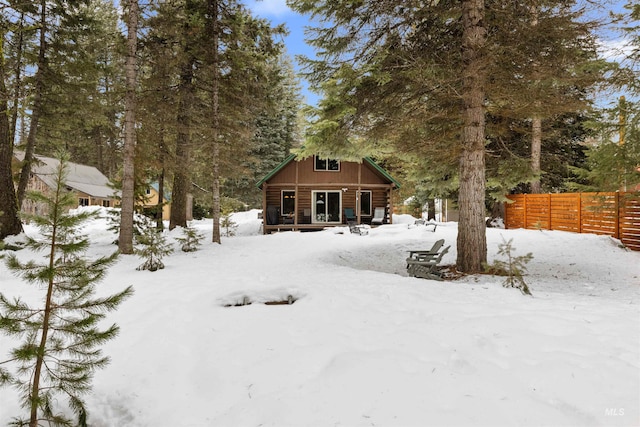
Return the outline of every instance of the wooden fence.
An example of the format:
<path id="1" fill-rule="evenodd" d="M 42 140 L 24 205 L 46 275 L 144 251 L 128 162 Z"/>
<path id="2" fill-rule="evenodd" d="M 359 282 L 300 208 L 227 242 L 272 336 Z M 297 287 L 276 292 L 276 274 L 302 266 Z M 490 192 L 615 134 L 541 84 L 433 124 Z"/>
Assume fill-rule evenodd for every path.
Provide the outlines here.
<path id="1" fill-rule="evenodd" d="M 610 192 L 612 193 L 573 193 L 551 194 L 520 194 L 507 196 L 514 203 L 506 203 L 505 210 L 505 228 L 510 229 L 517 228 L 559 230 L 581 233 L 590 233 L 608 235 L 621 240 L 624 245 L 633 250 L 640 251 L 640 193 Z"/>

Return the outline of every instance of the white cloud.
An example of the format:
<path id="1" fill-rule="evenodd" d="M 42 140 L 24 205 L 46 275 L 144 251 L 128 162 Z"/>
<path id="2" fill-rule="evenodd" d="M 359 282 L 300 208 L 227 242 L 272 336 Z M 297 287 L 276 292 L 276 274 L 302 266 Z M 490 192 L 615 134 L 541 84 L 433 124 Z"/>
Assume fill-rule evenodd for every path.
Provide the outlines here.
<path id="1" fill-rule="evenodd" d="M 623 38 L 618 39 L 608 40 L 599 40 L 599 52 L 602 57 L 608 60 L 616 61 L 621 62 L 628 58 L 630 54 L 634 48 L 630 41 Z"/>
<path id="2" fill-rule="evenodd" d="M 291 10 L 286 4 L 286 0 L 253 0 L 248 2 L 248 6 L 255 14 L 263 16 L 281 16 L 291 12 Z"/>

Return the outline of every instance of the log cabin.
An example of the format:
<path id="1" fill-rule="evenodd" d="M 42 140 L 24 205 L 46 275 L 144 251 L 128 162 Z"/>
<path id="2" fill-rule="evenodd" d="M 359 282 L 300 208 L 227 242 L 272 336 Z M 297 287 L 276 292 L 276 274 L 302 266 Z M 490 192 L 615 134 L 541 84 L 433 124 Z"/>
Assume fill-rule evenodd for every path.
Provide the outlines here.
<path id="1" fill-rule="evenodd" d="M 400 188 L 400 184 L 370 158 L 364 157 L 361 162 L 341 161 L 314 156 L 299 160 L 295 154 L 291 154 L 279 165 L 256 184 L 262 191 L 263 225 L 263 234 L 269 234 L 274 231 L 293 230 L 318 230 L 328 227 L 346 224 L 345 210 L 354 216 L 356 224 L 371 224 L 376 208 L 384 208 L 384 216 L 383 223 L 391 223 L 393 208 L 393 190 Z"/>

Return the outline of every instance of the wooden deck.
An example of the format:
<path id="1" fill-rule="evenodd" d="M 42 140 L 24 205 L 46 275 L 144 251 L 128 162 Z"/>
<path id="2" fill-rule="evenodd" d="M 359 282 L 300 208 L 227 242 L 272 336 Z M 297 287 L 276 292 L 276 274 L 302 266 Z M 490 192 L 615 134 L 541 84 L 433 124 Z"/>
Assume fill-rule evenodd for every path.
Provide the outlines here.
<path id="1" fill-rule="evenodd" d="M 264 234 L 270 234 L 275 232 L 288 231 L 318 231 L 322 230 L 326 228 L 330 228 L 338 226 L 342 226 L 347 227 L 347 225 L 345 224 L 287 224 L 267 225 L 263 224 L 263 230 Z"/>

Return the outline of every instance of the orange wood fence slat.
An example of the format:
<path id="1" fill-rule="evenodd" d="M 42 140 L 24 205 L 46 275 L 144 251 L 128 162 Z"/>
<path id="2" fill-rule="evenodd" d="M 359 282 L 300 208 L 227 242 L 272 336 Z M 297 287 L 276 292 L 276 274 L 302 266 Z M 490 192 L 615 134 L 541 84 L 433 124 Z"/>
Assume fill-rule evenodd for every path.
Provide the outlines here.
<path id="1" fill-rule="evenodd" d="M 613 192 L 611 193 L 573 193 L 551 194 L 520 194 L 506 196 L 512 201 L 505 204 L 505 228 L 510 229 L 519 228 L 556 230 L 583 233 L 589 233 L 607 235 L 620 239 L 625 246 L 633 250 L 640 251 L 640 193 L 634 193 Z"/>

